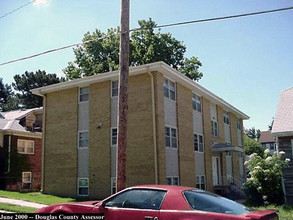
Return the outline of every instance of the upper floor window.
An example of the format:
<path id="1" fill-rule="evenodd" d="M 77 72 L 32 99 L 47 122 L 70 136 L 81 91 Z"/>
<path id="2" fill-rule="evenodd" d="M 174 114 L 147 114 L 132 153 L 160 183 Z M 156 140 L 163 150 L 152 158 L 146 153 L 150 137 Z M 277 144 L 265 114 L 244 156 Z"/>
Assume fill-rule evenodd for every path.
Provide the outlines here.
<path id="1" fill-rule="evenodd" d="M 177 177 L 168 177 L 166 178 L 167 182 L 167 185 L 177 185 L 178 187 L 179 183 L 179 178 Z"/>
<path id="2" fill-rule="evenodd" d="M 177 132 L 176 128 L 165 127 L 165 137 L 166 147 L 177 148 Z"/>
<path id="3" fill-rule="evenodd" d="M 118 96 L 118 81 L 112 81 L 111 88 L 111 97 L 115 97 Z"/>
<path id="4" fill-rule="evenodd" d="M 80 90 L 79 97 L 79 101 L 82 102 L 89 101 L 89 87 L 82 87 L 84 88 L 80 88 L 79 92 Z"/>
<path id="5" fill-rule="evenodd" d="M 201 112 L 201 101 L 200 97 L 194 94 L 193 94 L 192 98 L 192 102 L 193 110 L 200 112 Z"/>
<path id="6" fill-rule="evenodd" d="M 229 113 L 226 111 L 224 111 L 224 123 L 229 125 L 230 123 Z"/>
<path id="7" fill-rule="evenodd" d="M 19 139 L 17 143 L 17 147 L 18 153 L 23 154 L 34 154 L 34 141 L 30 140 L 25 140 Z"/>
<path id="8" fill-rule="evenodd" d="M 203 136 L 202 135 L 194 134 L 194 151 L 200 152 L 204 152 Z"/>
<path id="9" fill-rule="evenodd" d="M 117 146 L 117 128 L 112 128 L 111 131 L 111 146 Z"/>
<path id="10" fill-rule="evenodd" d="M 215 121 L 211 121 L 212 136 L 217 137 L 218 137 L 218 123 Z"/>
<path id="11" fill-rule="evenodd" d="M 111 194 L 117 193 L 116 192 L 116 177 L 111 177 Z"/>
<path id="12" fill-rule="evenodd" d="M 79 148 L 87 148 L 89 145 L 89 132 L 87 131 L 80 131 L 79 134 Z"/>
<path id="13" fill-rule="evenodd" d="M 174 101 L 175 101 L 175 83 L 165 78 L 164 79 L 164 96 Z"/>
<path id="14" fill-rule="evenodd" d="M 239 118 L 237 121 L 237 129 L 241 130 L 241 122 Z"/>

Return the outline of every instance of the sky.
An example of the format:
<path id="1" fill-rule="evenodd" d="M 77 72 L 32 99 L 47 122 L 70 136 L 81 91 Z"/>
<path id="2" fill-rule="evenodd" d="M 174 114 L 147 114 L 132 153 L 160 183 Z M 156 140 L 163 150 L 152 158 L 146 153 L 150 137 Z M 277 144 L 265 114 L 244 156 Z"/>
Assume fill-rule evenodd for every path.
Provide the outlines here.
<path id="1" fill-rule="evenodd" d="M 280 93 L 284 90 L 293 86 L 293 10 L 255 16 L 219 21 L 194 24 L 161 29 L 162 33 L 169 32 L 187 47 L 186 57 L 196 56 L 202 63 L 200 70 L 204 75 L 199 83 L 248 115 L 250 119 L 244 122 L 245 129 L 253 127 L 262 130 L 266 130 L 274 117 Z M 92 32 L 97 28 L 105 33 L 108 28 L 120 26 L 120 0 L 36 0 L 35 2 L 5 17 L 0 20 L 0 63 L 31 55 L 51 49 L 80 42 L 87 31 Z M 293 6 L 293 0 L 216 0 L 212 1 L 200 0 L 132 0 L 130 12 L 130 28 L 138 27 L 137 20 L 152 18 L 159 25 L 171 23 L 274 9 Z M 4 83 L 12 84 L 14 75 L 30 71 L 44 70 L 48 73 L 56 73 L 60 76 L 64 76 L 62 71 L 74 57 L 73 49 L 71 48 L 35 58 L 6 65 L 0 67 L 0 75 Z M 0 17 L 5 14 L 29 2 L 28 0 L 0 0 Z"/>

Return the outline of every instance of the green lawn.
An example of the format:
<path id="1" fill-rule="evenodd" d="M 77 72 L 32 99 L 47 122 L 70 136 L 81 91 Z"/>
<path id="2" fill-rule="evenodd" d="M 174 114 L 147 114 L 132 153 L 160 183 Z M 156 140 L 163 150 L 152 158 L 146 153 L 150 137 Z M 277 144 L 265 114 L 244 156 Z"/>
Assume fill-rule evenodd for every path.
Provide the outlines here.
<path id="1" fill-rule="evenodd" d="M 0 210 L 3 210 L 11 212 L 20 213 L 33 213 L 38 209 L 33 208 L 20 206 L 9 204 L 4 203 L 0 203 Z"/>
<path id="2" fill-rule="evenodd" d="M 274 205 L 270 205 L 266 207 L 253 207 L 253 208 L 258 210 L 271 209 L 279 210 L 278 215 L 279 215 L 279 219 L 282 220 L 292 220 L 293 218 L 293 206 L 291 205 L 280 205 L 278 206 Z"/>
<path id="3" fill-rule="evenodd" d="M 65 198 L 49 195 L 43 194 L 39 192 L 27 192 L 29 193 L 22 192 L 18 192 L 6 191 L 0 190 L 0 197 L 4 197 L 13 199 L 17 199 L 27 201 L 32 202 L 49 205 L 59 203 L 74 202 L 77 200 L 70 198 Z"/>

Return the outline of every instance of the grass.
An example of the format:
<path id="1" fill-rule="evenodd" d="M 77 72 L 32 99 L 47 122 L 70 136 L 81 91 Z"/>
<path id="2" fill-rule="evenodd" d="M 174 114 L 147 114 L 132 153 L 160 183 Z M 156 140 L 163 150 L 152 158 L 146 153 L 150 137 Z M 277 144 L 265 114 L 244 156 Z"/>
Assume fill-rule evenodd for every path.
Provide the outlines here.
<path id="1" fill-rule="evenodd" d="M 34 208 L 20 206 L 4 203 L 0 203 L 0 210 L 3 210 L 11 212 L 20 213 L 33 213 L 38 209 Z"/>
<path id="2" fill-rule="evenodd" d="M 18 192 L 6 191 L 0 190 L 0 197 L 10 198 L 13 199 L 17 199 L 31 202 L 43 204 L 48 205 L 59 203 L 75 202 L 77 200 L 70 198 L 66 198 L 55 196 L 44 194 L 43 194 L 39 192 Z"/>
<path id="3" fill-rule="evenodd" d="M 253 207 L 253 208 L 258 210 L 271 209 L 279 210 L 278 215 L 279 215 L 279 219 L 282 220 L 292 220 L 293 218 L 293 205 L 270 205 L 266 207 Z"/>

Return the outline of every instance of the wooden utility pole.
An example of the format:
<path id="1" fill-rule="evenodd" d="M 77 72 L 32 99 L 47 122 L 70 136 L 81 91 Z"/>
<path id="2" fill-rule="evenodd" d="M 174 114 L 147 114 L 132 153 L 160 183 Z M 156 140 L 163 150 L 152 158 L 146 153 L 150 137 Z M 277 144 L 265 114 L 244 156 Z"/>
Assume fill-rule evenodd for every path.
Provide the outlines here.
<path id="1" fill-rule="evenodd" d="M 121 0 L 121 14 L 120 29 L 121 27 L 120 34 L 120 47 L 119 66 L 120 70 L 119 79 L 118 107 L 118 139 L 116 167 L 117 186 L 116 187 L 117 192 L 120 191 L 126 187 L 126 157 L 127 135 L 127 118 L 128 106 L 127 102 L 128 98 L 128 86 L 129 64 L 129 0 Z"/>

